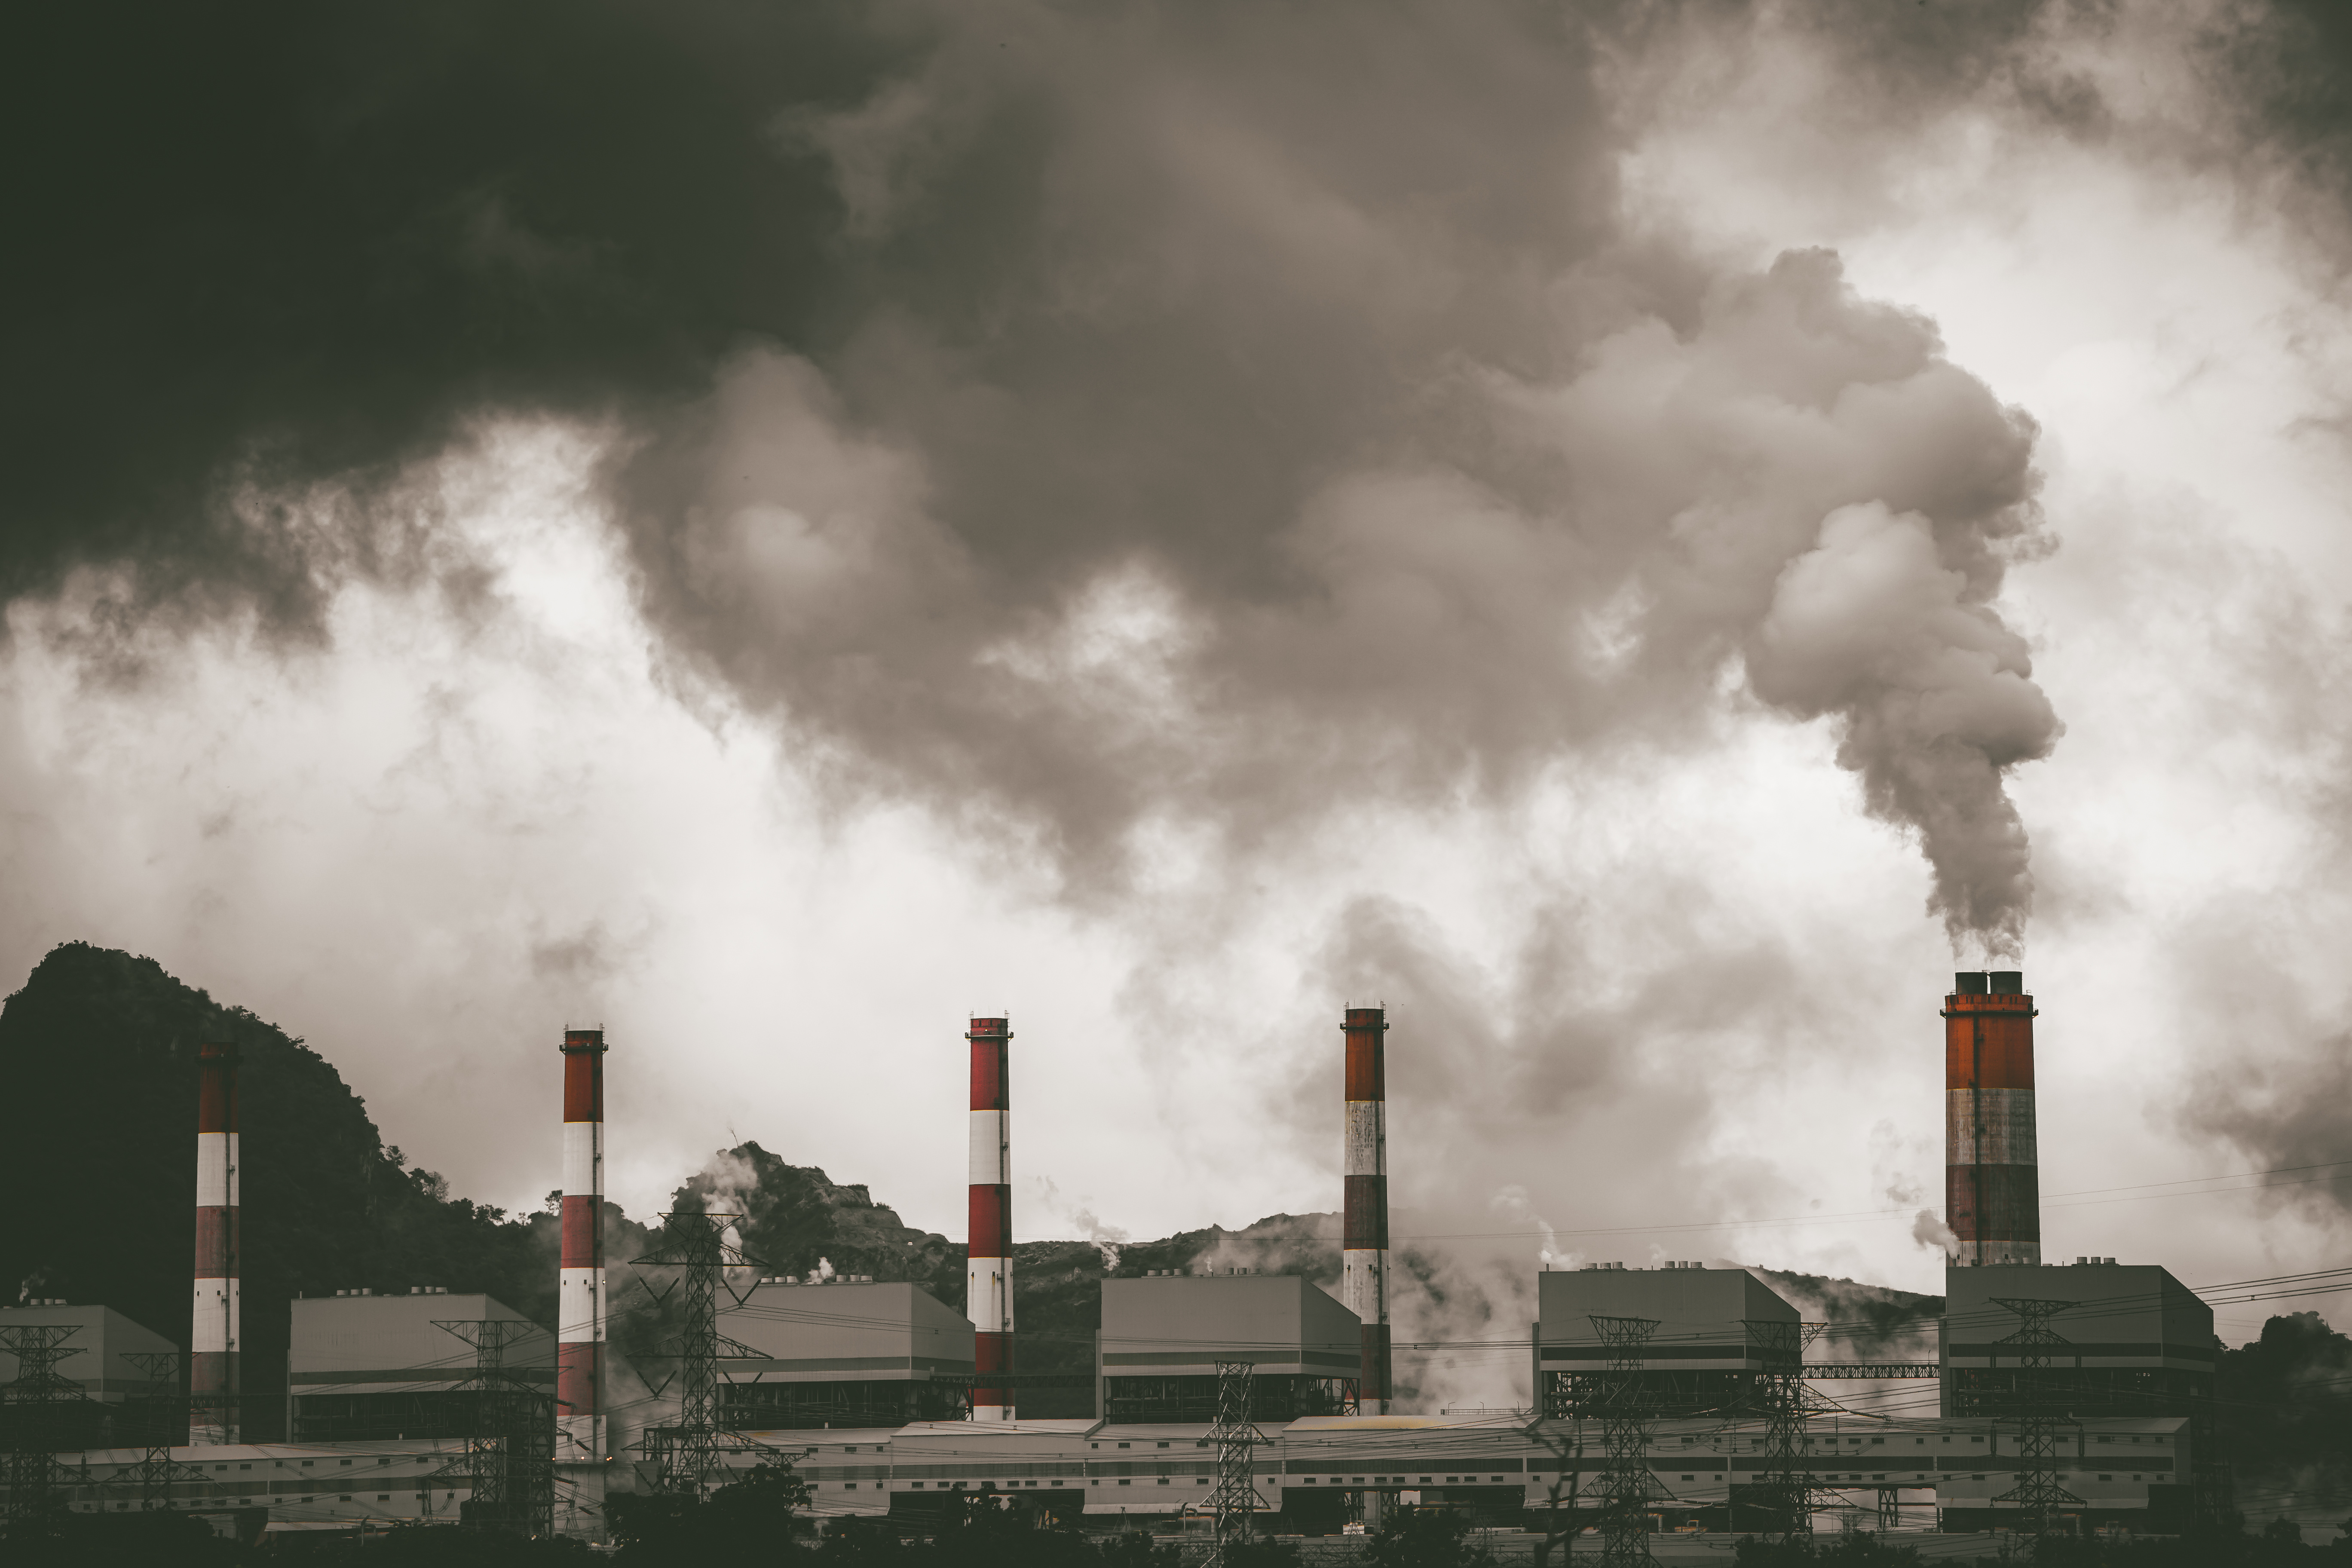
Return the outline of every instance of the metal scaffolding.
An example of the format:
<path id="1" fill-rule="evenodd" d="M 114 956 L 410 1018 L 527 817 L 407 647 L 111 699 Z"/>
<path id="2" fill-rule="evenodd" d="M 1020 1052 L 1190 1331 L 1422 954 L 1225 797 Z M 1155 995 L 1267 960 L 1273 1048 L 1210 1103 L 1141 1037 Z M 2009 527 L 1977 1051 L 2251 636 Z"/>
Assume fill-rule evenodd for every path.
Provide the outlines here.
<path id="1" fill-rule="evenodd" d="M 434 1325 L 475 1347 L 476 1369 L 461 1388 L 473 1397 L 474 1417 L 464 1452 L 426 1479 L 430 1481 L 463 1481 L 470 1489 L 460 1517 L 467 1523 L 534 1538 L 552 1534 L 553 1485 L 553 1414 L 551 1395 L 505 1362 L 508 1348 L 545 1331 L 534 1324 L 517 1320 L 436 1321 Z"/>
<path id="2" fill-rule="evenodd" d="M 1249 1539 L 1257 1505 L 1253 1451 L 1258 1437 L 1251 1417 L 1255 1363 L 1243 1361 L 1218 1361 L 1218 1404 L 1216 1420 L 1209 1437 L 1216 1447 L 1216 1481 L 1211 1502 L 1214 1516 L 1214 1539 L 1209 1560 L 1210 1568 L 1228 1568 L 1238 1547 Z"/>
<path id="3" fill-rule="evenodd" d="M 1609 1568 L 1645 1568 L 1654 1561 L 1649 1552 L 1647 1504 L 1655 1493 L 1647 1455 L 1652 1415 L 1642 1378 L 1643 1350 L 1661 1322 L 1655 1319 L 1592 1315 L 1589 1319 L 1610 1354 L 1604 1394 L 1594 1407 L 1603 1432 L 1604 1467 L 1601 1478 L 1603 1551 L 1601 1561 Z"/>
<path id="4" fill-rule="evenodd" d="M 654 1251 L 634 1261 L 639 1266 L 677 1268 L 679 1278 L 655 1300 L 665 1306 L 674 1297 L 680 1302 L 680 1331 L 660 1348 L 677 1358 L 680 1411 L 675 1425 L 646 1430 L 642 1447 L 656 1468 L 655 1485 L 663 1491 L 699 1495 L 719 1466 L 720 1448 L 765 1447 L 737 1437 L 725 1426 L 719 1394 L 721 1356 L 754 1358 L 757 1352 L 718 1333 L 717 1297 L 723 1289 L 740 1305 L 750 1291 L 737 1292 L 725 1278 L 730 1269 L 752 1270 L 763 1266 L 732 1240 L 741 1215 L 677 1211 L 664 1215 L 665 1226 Z"/>
<path id="5" fill-rule="evenodd" d="M 67 1425 L 70 1407 L 87 1399 L 80 1384 L 58 1373 L 58 1361 L 82 1352 L 80 1347 L 64 1348 L 63 1341 L 79 1331 L 79 1324 L 0 1326 L 0 1349 L 16 1357 L 18 1377 L 0 1388 L 0 1421 L 5 1425 L 8 1493 L 5 1518 L 11 1526 L 39 1523 L 61 1504 L 59 1489 L 87 1479 L 82 1472 L 59 1465 L 55 1455 L 68 1445 Z"/>
<path id="6" fill-rule="evenodd" d="M 2083 1506 L 2084 1500 L 2059 1484 L 2062 1433 L 2073 1424 L 2057 1405 L 2048 1372 L 2052 1362 L 2048 1347 L 2069 1342 L 2048 1326 L 2050 1319 L 2078 1304 L 2069 1300 L 1994 1297 L 1994 1302 L 2018 1315 L 2021 1327 L 1994 1344 L 2017 1348 L 2019 1375 L 2014 1417 L 2018 1429 L 2018 1485 L 1992 1500 L 2017 1504 L 2022 1527 L 2037 1537 L 2049 1533 L 2060 1505 Z"/>

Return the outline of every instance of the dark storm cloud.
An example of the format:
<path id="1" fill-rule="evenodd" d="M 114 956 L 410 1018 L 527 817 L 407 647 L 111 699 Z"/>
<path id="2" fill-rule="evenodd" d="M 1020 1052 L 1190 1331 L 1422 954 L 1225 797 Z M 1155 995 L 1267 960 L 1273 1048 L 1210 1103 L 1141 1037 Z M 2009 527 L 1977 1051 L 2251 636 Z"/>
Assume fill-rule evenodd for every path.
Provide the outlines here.
<path id="1" fill-rule="evenodd" d="M 305 615 L 316 565 L 293 539 L 240 517 L 223 489 L 236 478 L 353 477 L 436 447 L 476 408 L 520 405 L 591 412 L 701 387 L 715 357 L 747 331 L 803 342 L 817 336 L 834 292 L 824 247 L 838 209 L 819 169 L 763 142 L 761 129 L 788 105 L 859 94 L 889 50 L 830 5 L 432 3 L 399 6 L 94 4 L 20 17 L 6 119 L 11 211 L 5 520 L 0 520 L 0 592 L 23 592 L 76 562 L 132 557 L 159 594 L 195 582 L 243 585 L 281 620 Z"/>
<path id="2" fill-rule="evenodd" d="M 2281 159 L 2330 200 L 2332 220 L 2341 225 L 2352 196 L 2352 13 L 2331 0 L 2282 0 L 2229 15 L 2207 35 L 2207 58 L 2250 152 Z"/>
<path id="3" fill-rule="evenodd" d="M 322 568 L 314 534 L 269 525 L 268 497 L 319 475 L 364 487 L 488 409 L 541 409 L 617 421 L 616 500 L 669 651 L 794 731 L 854 789 L 900 788 L 1015 826 L 1093 885 L 1117 885 L 1130 829 L 1155 816 L 1208 825 L 1237 847 L 1350 795 L 1429 799 L 1513 790 L 1566 748 L 1613 734 L 1682 735 L 1743 666 L 1757 696 L 1793 716 L 1832 716 L 1872 811 L 1920 836 L 1954 937 L 2013 951 L 2031 891 L 2002 775 L 2056 735 L 2018 641 L 1989 610 L 2006 561 L 2034 539 L 2030 427 L 1947 361 L 1927 324 L 1853 296 L 1831 256 L 1794 254 L 1760 276 L 1730 271 L 1622 216 L 1613 180 L 1632 122 L 1626 63 L 1703 27 L 1734 37 L 1764 13 L 1720 5 L 1589 14 L 1538 5 L 750 5 L 121 8 L 50 16 L 32 56 L 62 63 L 16 106 L 37 242 L 16 254 L 17 298 L 41 300 L 15 358 L 6 586 L 35 585 L 71 561 L 130 554 L 160 589 L 193 576 L 239 584 L 299 622 Z M 1908 18 L 1825 4 L 1803 26 L 1861 71 L 1866 114 L 1968 92 L 2015 55 L 2031 10 L 1977 5 Z"/>

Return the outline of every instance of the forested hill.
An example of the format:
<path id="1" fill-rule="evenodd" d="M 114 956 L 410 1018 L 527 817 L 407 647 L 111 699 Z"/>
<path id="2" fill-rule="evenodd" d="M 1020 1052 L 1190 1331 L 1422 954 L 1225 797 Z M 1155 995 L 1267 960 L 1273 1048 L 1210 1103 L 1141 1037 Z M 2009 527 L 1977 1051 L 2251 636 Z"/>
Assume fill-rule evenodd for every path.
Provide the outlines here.
<path id="1" fill-rule="evenodd" d="M 152 960 L 74 942 L 53 950 L 0 1009 L 0 1187 L 12 1194 L 12 1214 L 0 1229 L 0 1292 L 108 1304 L 183 1345 L 188 1334 L 194 1236 L 195 1047 L 226 1039 L 240 1046 L 242 1311 L 250 1432 L 259 1439 L 280 1435 L 291 1299 L 361 1286 L 389 1293 L 435 1284 L 455 1292 L 486 1291 L 541 1322 L 553 1322 L 560 1237 L 551 1210 L 518 1216 L 450 1194 L 441 1176 L 409 1167 L 328 1059 L 266 1021 L 174 979 Z M 962 1291 L 961 1244 L 908 1227 L 865 1193 L 747 1145 L 732 1152 L 732 1167 L 750 1173 L 751 1249 L 780 1272 L 838 1271 L 927 1281 L 954 1302 Z M 607 1205 L 605 1242 L 622 1289 L 614 1336 L 630 1352 L 647 1356 L 672 1328 L 646 1291 L 628 1291 L 628 1262 L 651 1249 L 648 1230 Z M 671 1206 L 697 1209 L 711 1181 L 698 1176 L 680 1184 Z"/>
<path id="2" fill-rule="evenodd" d="M 226 1039 L 240 1046 L 243 1363 L 255 1436 L 275 1436 L 280 1425 L 290 1298 L 362 1285 L 389 1291 L 425 1282 L 489 1292 L 538 1317 L 551 1315 L 555 1283 L 555 1226 L 541 1215 L 520 1221 L 456 1198 L 431 1173 L 407 1171 L 336 1069 L 317 1052 L 263 1020 L 176 981 L 152 960 L 73 942 L 52 951 L 1 1008 L 0 1188 L 13 1194 L 9 1223 L 0 1226 L 0 1284 L 13 1299 L 43 1295 L 108 1304 L 184 1346 L 188 1331 L 194 1233 L 195 1047 Z"/>

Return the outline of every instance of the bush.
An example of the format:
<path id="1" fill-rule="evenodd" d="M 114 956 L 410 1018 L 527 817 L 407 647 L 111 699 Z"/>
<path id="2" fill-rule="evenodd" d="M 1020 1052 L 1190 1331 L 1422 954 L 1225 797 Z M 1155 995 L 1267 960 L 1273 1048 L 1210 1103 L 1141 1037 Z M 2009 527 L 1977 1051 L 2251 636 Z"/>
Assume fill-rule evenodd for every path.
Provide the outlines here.
<path id="1" fill-rule="evenodd" d="M 881 1518 L 847 1517 L 827 1525 L 814 1561 L 829 1568 L 894 1568 L 909 1561 L 909 1553 L 896 1528 Z"/>
<path id="2" fill-rule="evenodd" d="M 797 1512 L 807 1505 L 808 1489 L 787 1464 L 763 1463 L 751 1468 L 702 1498 L 684 1494 L 621 1493 L 608 1499 L 608 1520 L 623 1562 L 637 1568 L 699 1568 L 702 1563 L 723 1559 L 733 1568 L 745 1568 L 781 1558 L 810 1526 Z"/>
<path id="3" fill-rule="evenodd" d="M 1365 1560 L 1378 1568 L 1489 1568 L 1496 1562 L 1490 1552 L 1466 1544 L 1470 1525 L 1467 1518 L 1452 1510 L 1401 1506 L 1387 1512 L 1371 1539 Z"/>
<path id="4" fill-rule="evenodd" d="M 231 1568 L 254 1562 L 253 1554 L 239 1544 L 218 1536 L 205 1521 L 188 1514 L 157 1510 L 114 1514 L 77 1513 L 62 1510 L 49 1520 L 23 1521 L 0 1531 L 0 1560 L 12 1568 Z"/>
<path id="5" fill-rule="evenodd" d="M 1157 1543 L 1148 1532 L 1129 1531 L 1099 1543 L 1097 1548 L 1099 1563 L 1109 1568 L 1179 1568 L 1181 1558 L 1181 1547 L 1174 1543 Z"/>

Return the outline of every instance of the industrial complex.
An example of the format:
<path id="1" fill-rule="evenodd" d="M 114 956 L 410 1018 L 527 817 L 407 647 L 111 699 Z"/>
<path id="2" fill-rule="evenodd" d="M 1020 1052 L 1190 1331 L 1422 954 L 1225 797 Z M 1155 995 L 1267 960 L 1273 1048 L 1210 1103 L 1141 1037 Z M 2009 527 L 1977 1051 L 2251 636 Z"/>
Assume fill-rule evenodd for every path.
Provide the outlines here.
<path id="1" fill-rule="evenodd" d="M 923 1517 L 977 1494 L 1009 1494 L 1079 1519 L 1213 1521 L 1215 1528 L 1327 1535 L 1362 1527 L 1396 1503 L 1457 1508 L 1489 1524 L 1600 1531 L 1613 1542 L 1663 1528 L 1792 1531 L 1831 1507 L 1925 1528 L 2176 1531 L 2229 1508 L 2229 1474 L 2212 1419 L 2217 1349 L 2210 1308 L 2158 1265 L 2042 1258 L 2035 1133 L 2032 1001 L 2017 972 L 1962 973 L 1945 999 L 1947 1219 L 1955 1239 L 1935 1361 L 1860 1364 L 1820 1359 L 1799 1310 L 1748 1270 L 1687 1264 L 1538 1271 L 1528 1409 L 1466 1418 L 1400 1407 L 1391 1373 L 1383 1009 L 1343 1013 L 1342 1268 L 1336 1294 L 1298 1275 L 1160 1269 L 1104 1279 L 1088 1418 L 1025 1420 L 1013 1285 L 1010 1110 L 1012 1032 L 1002 1016 L 971 1020 L 970 1224 L 965 1300 L 947 1303 L 915 1282 L 760 1275 L 720 1215 L 673 1215 L 652 1265 L 669 1271 L 680 1331 L 656 1367 L 632 1367 L 612 1344 L 603 1215 L 605 1040 L 590 1029 L 562 1036 L 562 1253 L 558 1321 L 538 1324 L 488 1295 L 356 1289 L 295 1301 L 284 1442 L 245 1442 L 239 1356 L 236 1050 L 204 1046 L 196 1116 L 197 1204 L 190 1322 L 141 1326 L 102 1304 L 42 1300 L 0 1310 L 9 1510 L 190 1510 L 244 1538 L 432 1521 L 603 1540 L 614 1492 L 708 1489 L 749 1465 L 784 1460 L 810 1485 L 815 1514 Z M 1921 1395 L 1898 1417 L 1841 1408 L 1842 1382 L 1916 1380 Z"/>

